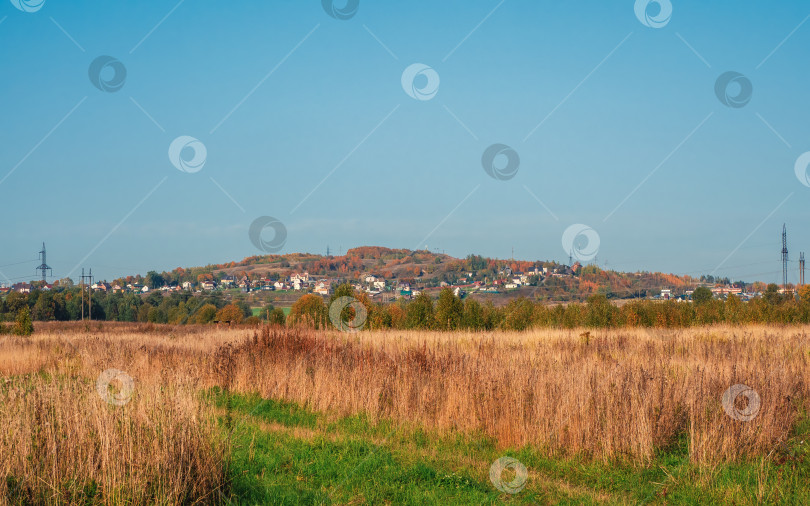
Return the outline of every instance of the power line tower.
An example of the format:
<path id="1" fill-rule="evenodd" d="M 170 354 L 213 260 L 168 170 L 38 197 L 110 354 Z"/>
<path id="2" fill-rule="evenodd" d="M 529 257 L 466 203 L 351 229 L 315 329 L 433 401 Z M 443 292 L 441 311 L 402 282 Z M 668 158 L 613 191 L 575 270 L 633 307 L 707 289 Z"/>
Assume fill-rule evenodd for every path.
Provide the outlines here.
<path id="1" fill-rule="evenodd" d="M 91 312 L 92 306 L 92 285 L 93 281 L 92 270 L 91 268 L 88 275 L 84 275 L 84 269 L 83 267 L 81 278 L 81 312 L 82 320 L 84 320 L 84 302 L 85 284 L 85 280 L 88 280 L 88 319 L 92 320 Z"/>
<path id="2" fill-rule="evenodd" d="M 799 263 L 799 285 L 801 286 L 805 284 L 805 263 L 804 252 L 800 252 Z"/>
<path id="3" fill-rule="evenodd" d="M 782 249 L 781 253 L 782 257 L 783 273 L 783 289 L 787 292 L 788 266 L 788 258 L 787 239 L 786 226 L 787 225 L 783 224 L 782 241 Z"/>
<path id="4" fill-rule="evenodd" d="M 49 270 L 52 276 L 52 269 L 47 265 L 46 260 L 46 250 L 44 242 L 42 244 L 42 249 L 39 253 L 41 260 L 41 265 L 35 268 L 38 271 L 42 271 L 42 278 L 43 286 L 46 282 L 46 277 Z"/>

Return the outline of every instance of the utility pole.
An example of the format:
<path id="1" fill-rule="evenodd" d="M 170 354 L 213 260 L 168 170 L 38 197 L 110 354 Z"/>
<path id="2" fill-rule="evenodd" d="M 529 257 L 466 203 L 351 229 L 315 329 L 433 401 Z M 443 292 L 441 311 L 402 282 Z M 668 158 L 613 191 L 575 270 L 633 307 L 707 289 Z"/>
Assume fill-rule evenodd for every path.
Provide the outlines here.
<path id="1" fill-rule="evenodd" d="M 44 242 L 42 244 L 42 249 L 39 253 L 41 260 L 41 265 L 35 268 L 38 271 L 42 271 L 42 280 L 44 286 L 46 283 L 46 276 L 48 271 L 50 271 L 52 276 L 52 269 L 47 265 L 46 260 L 46 250 Z"/>
<path id="2" fill-rule="evenodd" d="M 783 275 L 783 288 L 786 294 L 787 293 L 788 265 L 788 257 L 787 240 L 786 227 L 783 223 L 782 242 L 782 248 L 781 255 L 782 253 Z"/>
<path id="3" fill-rule="evenodd" d="M 805 284 L 805 263 L 804 252 L 800 252 L 799 263 L 799 285 L 801 286 Z"/>

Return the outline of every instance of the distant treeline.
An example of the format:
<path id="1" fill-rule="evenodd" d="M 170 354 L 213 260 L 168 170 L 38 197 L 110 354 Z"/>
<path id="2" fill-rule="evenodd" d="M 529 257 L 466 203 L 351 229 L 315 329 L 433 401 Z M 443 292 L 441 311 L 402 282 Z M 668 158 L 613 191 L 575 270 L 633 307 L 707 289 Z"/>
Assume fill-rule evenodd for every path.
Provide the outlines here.
<path id="1" fill-rule="evenodd" d="M 172 292 L 165 296 L 160 292 L 153 292 L 145 296 L 132 293 L 115 293 L 97 292 L 92 294 L 92 305 L 88 300 L 88 295 L 85 291 L 83 303 L 81 291 L 76 287 L 56 290 L 33 290 L 29 293 L 10 292 L 6 297 L 0 300 L 0 321 L 14 321 L 21 310 L 27 307 L 33 321 L 70 321 L 81 320 L 83 311 L 85 319 L 103 321 L 142 322 L 179 324 L 196 323 L 210 323 L 216 321 L 243 322 L 252 316 L 252 309 L 242 297 L 228 302 L 219 291 L 196 296 L 189 292 Z M 263 317 L 278 318 L 279 312 L 283 318 L 283 311 L 268 304 L 261 312 Z"/>
<path id="2" fill-rule="evenodd" d="M 335 292 L 330 302 L 344 296 L 355 297 L 364 305 L 367 314 L 364 328 L 376 329 L 493 330 L 523 330 L 535 327 L 564 328 L 586 327 L 599 328 L 634 327 L 652 327 L 671 328 L 722 323 L 736 324 L 755 323 L 772 323 L 787 324 L 810 323 L 810 289 L 803 287 L 801 301 L 797 301 L 794 296 L 780 294 L 776 285 L 770 285 L 762 296 L 745 303 L 732 294 L 725 300 L 713 299 L 710 289 L 700 288 L 695 291 L 692 302 L 634 300 L 619 306 L 612 303 L 603 295 L 592 295 L 587 302 L 552 306 L 522 298 L 516 299 L 499 308 L 488 302 L 483 304 L 471 296 L 461 300 L 448 288 L 443 289 L 436 301 L 424 293 L 409 301 L 399 301 L 389 304 L 371 303 L 364 294 L 354 294 L 350 285 L 342 285 Z M 293 305 L 289 318 L 291 324 L 304 324 L 320 328 L 332 325 L 329 313 L 329 304 L 320 297 L 306 294 Z M 341 321 L 349 322 L 357 316 L 354 309 L 349 306 L 342 310 Z"/>
<path id="3" fill-rule="evenodd" d="M 294 303 L 287 318 L 283 310 L 268 303 L 259 310 L 257 317 L 243 297 L 228 302 L 219 292 L 195 296 L 189 292 L 175 292 L 165 295 L 155 291 L 146 296 L 123 293 L 94 293 L 92 300 L 92 320 L 184 324 L 205 324 L 215 322 L 259 324 L 263 321 L 283 325 L 304 325 L 320 328 L 333 326 L 329 308 L 339 297 L 353 297 L 363 306 L 365 314 L 356 313 L 355 306 L 349 305 L 338 311 L 341 320 L 366 329 L 522 330 L 534 327 L 567 328 L 583 327 L 602 328 L 631 327 L 650 327 L 673 328 L 722 323 L 733 324 L 762 323 L 791 324 L 810 323 L 810 286 L 799 287 L 798 296 L 780 294 L 776 285 L 769 285 L 761 297 L 745 302 L 730 294 L 725 300 L 715 299 L 707 288 L 697 288 L 691 302 L 640 300 L 629 301 L 620 306 L 612 303 L 603 295 L 593 295 L 584 303 L 549 305 L 524 298 L 515 299 L 498 308 L 490 302 L 482 303 L 472 296 L 460 299 L 448 288 L 442 289 L 437 300 L 423 293 L 411 299 L 384 304 L 372 302 L 365 293 L 356 293 L 350 284 L 339 285 L 329 300 L 314 294 L 304 295 Z M 35 321 L 67 321 L 81 319 L 81 294 L 77 288 L 49 291 L 35 290 L 27 294 L 12 292 L 0 301 L 0 321 L 13 322 L 25 311 Z M 85 318 L 88 311 L 85 299 Z"/>

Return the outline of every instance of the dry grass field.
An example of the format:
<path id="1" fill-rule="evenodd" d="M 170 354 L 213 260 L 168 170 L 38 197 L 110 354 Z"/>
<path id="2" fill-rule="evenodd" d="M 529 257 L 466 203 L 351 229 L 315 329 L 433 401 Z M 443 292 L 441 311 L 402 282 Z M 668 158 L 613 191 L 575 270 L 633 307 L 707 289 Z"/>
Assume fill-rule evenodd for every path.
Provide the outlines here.
<path id="1" fill-rule="evenodd" d="M 299 468 L 295 456 L 306 450 L 316 459 L 321 447 L 298 448 L 302 441 L 333 444 L 347 434 L 397 455 L 387 428 L 400 435 L 406 430 L 423 434 L 422 452 L 440 473 L 449 465 L 469 489 L 487 502 L 530 500 L 537 502 L 668 502 L 706 492 L 721 501 L 748 503 L 779 501 L 808 491 L 803 482 L 806 471 L 802 429 L 810 386 L 810 327 L 715 327 L 680 330 L 540 330 L 517 333 L 449 333 L 406 331 L 346 333 L 279 328 L 226 328 L 103 324 L 40 324 L 31 338 L 0 336 L 0 503 L 189 504 L 255 502 L 240 484 L 260 456 L 262 436 L 272 432 L 266 451 L 286 440 L 285 457 L 256 471 L 257 480 L 294 469 L 295 481 L 275 483 L 274 503 L 375 502 L 349 468 L 346 479 L 330 480 L 317 475 L 320 468 Z M 487 441 L 481 457 L 520 451 L 530 470 L 525 492 L 513 495 L 499 493 L 486 478 L 491 461 L 480 462 L 473 447 L 438 450 L 447 440 Z M 724 392 L 736 384 L 748 385 L 756 394 L 723 401 Z M 419 502 L 411 489 L 406 496 L 382 496 L 382 502 Z M 668 453 L 679 457 L 679 477 L 664 462 Z M 305 484 L 314 495 L 282 495 Z M 638 488 L 636 495 L 615 495 L 625 486 Z M 748 465 L 738 479 L 730 471 Z M 574 461 L 582 464 L 578 471 L 568 470 Z M 611 482 L 590 476 L 602 472 Z M 247 426 L 258 428 L 246 439 Z M 360 419 L 365 432 L 354 429 Z"/>

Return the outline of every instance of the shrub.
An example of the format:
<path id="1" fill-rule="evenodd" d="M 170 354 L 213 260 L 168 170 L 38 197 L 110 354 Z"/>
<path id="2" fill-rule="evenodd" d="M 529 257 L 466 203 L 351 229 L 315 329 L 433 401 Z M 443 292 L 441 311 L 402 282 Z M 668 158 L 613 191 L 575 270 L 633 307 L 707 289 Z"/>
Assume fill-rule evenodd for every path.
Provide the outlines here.
<path id="1" fill-rule="evenodd" d="M 34 330 L 29 309 L 28 306 L 23 306 L 18 312 L 14 328 L 14 333 L 23 336 L 28 336 L 32 334 Z"/>

